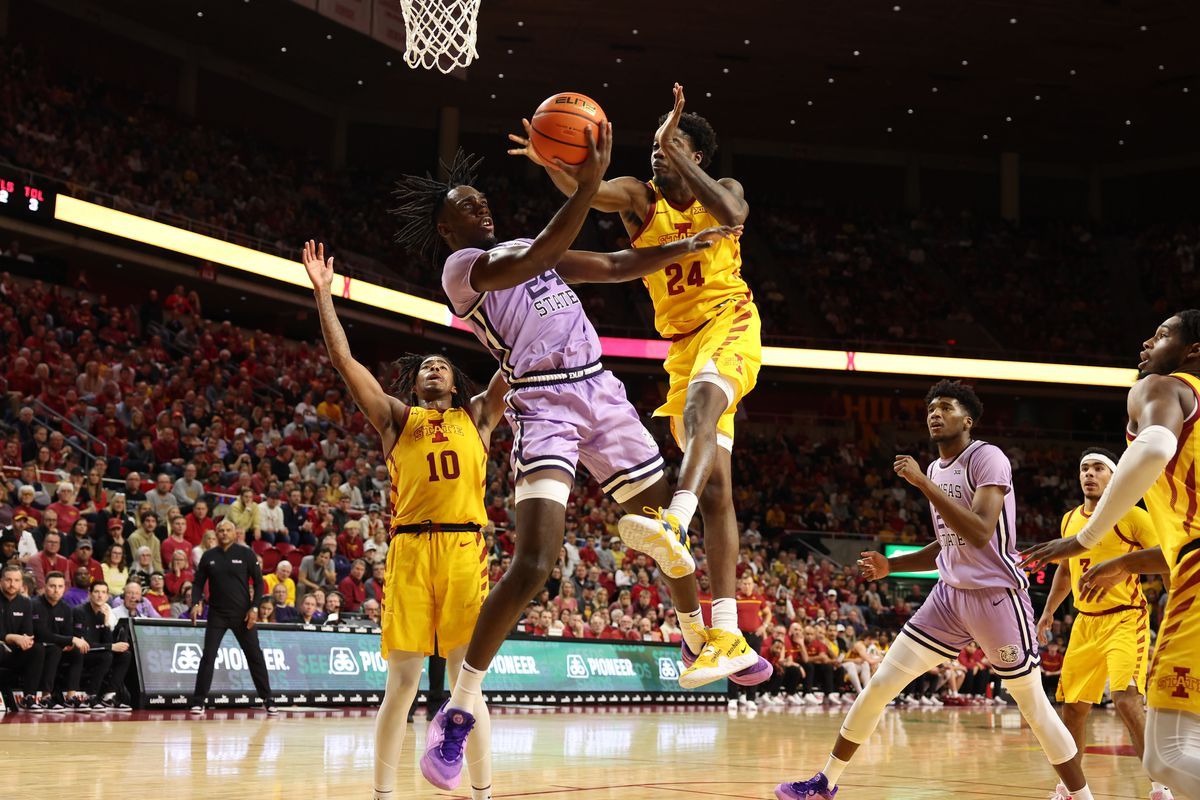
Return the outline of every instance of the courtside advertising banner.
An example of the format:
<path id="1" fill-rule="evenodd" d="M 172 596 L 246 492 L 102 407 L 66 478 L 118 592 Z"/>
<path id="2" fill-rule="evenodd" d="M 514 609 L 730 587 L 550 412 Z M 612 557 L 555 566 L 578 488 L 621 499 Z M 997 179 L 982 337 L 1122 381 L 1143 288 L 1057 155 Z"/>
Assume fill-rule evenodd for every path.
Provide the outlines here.
<path id="1" fill-rule="evenodd" d="M 494 661 L 482 687 L 490 699 L 516 703 L 549 702 L 716 702 L 726 693 L 725 680 L 694 690 L 682 689 L 677 678 L 684 668 L 678 646 L 639 642 L 615 642 L 549 638 L 506 640 Z M 299 705 L 366 705 L 380 703 L 386 683 L 387 666 L 379 651 L 379 631 L 348 628 L 259 625 L 257 629 L 273 692 Z M 134 628 L 134 647 L 143 707 L 178 707 L 186 704 L 193 689 L 203 650 L 205 627 L 184 622 L 137 619 Z M 248 705 L 256 698 L 245 656 L 231 632 L 226 634 L 217 654 L 210 700 L 216 706 Z M 422 695 L 428 691 L 428 674 L 424 671 L 419 689 Z"/>

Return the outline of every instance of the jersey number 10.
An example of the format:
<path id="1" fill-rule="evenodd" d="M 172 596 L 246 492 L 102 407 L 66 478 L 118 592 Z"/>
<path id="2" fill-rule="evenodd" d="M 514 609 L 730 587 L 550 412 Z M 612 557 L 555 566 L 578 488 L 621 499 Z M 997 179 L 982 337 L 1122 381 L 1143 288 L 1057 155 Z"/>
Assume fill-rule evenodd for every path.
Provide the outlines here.
<path id="1" fill-rule="evenodd" d="M 452 450 L 445 450 L 440 453 L 440 460 L 437 453 L 427 453 L 427 460 L 430 472 L 429 482 L 436 482 L 442 479 L 450 480 L 457 479 L 461 473 L 458 458 L 456 452 Z M 441 476 L 439 478 L 439 460 Z"/>
<path id="2" fill-rule="evenodd" d="M 678 263 L 674 263 L 665 267 L 667 278 L 667 291 L 669 295 L 678 295 L 683 293 L 687 286 L 693 286 L 700 287 L 704 285 L 704 277 L 701 271 L 701 261 L 693 261 L 687 270 L 686 281 L 684 279 L 684 266 Z"/>

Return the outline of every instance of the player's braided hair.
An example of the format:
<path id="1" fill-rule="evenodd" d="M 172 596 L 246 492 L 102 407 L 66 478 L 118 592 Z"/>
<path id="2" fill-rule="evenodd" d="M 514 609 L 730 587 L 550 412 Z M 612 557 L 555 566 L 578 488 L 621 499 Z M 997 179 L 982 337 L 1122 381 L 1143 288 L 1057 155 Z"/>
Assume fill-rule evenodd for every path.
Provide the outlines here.
<path id="1" fill-rule="evenodd" d="M 405 354 L 392 362 L 391 368 L 396 371 L 396 377 L 391 388 L 392 393 L 410 405 L 416 406 L 420 403 L 415 391 L 416 380 L 422 363 L 432 357 L 442 358 L 449 363 L 456 392 L 452 394 L 451 407 L 464 408 L 477 391 L 474 384 L 455 364 L 439 354 Z"/>
<path id="2" fill-rule="evenodd" d="M 708 168 L 717 149 L 717 136 L 711 124 L 702 116 L 694 112 L 684 112 L 679 121 L 678 127 L 681 132 L 688 136 L 697 151 L 702 153 L 701 168 Z M 663 114 L 657 122 L 660 127 L 666 120 L 669 114 Z"/>
<path id="3" fill-rule="evenodd" d="M 440 165 L 449 174 L 446 181 L 435 179 L 428 171 L 424 177 L 410 174 L 404 175 L 398 180 L 392 194 L 399 203 L 388 211 L 399 219 L 401 225 L 394 239 L 411 252 L 436 261 L 441 240 L 437 230 L 437 217 L 450 191 L 459 186 L 468 185 L 474 182 L 482 157 L 467 154 L 460 146 L 450 166 L 440 160 Z"/>
<path id="4" fill-rule="evenodd" d="M 973 388 L 956 380 L 941 380 L 930 388 L 925 398 L 926 407 L 937 397 L 954 398 L 960 403 L 977 425 L 983 413 L 983 405 Z"/>

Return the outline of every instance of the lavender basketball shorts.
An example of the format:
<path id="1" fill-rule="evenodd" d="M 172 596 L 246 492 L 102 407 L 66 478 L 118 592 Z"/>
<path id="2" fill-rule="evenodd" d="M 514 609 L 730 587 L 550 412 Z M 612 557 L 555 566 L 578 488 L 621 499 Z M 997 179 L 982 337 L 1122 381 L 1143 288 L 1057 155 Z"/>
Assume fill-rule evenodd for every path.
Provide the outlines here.
<path id="1" fill-rule="evenodd" d="M 1006 679 L 1018 678 L 1028 674 L 1040 665 L 1035 623 L 1030 597 L 1027 592 L 1011 588 L 957 589 L 939 581 L 925 602 L 904 627 L 904 632 L 917 642 L 949 659 L 956 659 L 960 650 L 973 640 L 982 648 L 995 674 Z"/>
<path id="2" fill-rule="evenodd" d="M 512 463 L 516 481 L 542 469 L 557 469 L 574 476 L 577 464 L 582 463 L 605 492 L 619 501 L 633 488 L 651 484 L 663 470 L 663 460 L 656 443 L 627 399 L 623 384 L 605 369 L 581 380 L 543 385 L 518 386 L 509 392 L 507 417 L 514 431 Z"/>

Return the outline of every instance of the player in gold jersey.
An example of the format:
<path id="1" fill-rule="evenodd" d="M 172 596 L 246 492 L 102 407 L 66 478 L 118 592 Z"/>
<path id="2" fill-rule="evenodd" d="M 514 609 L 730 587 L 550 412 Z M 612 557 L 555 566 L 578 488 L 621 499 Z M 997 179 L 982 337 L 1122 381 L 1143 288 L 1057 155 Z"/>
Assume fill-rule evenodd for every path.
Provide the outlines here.
<path id="1" fill-rule="evenodd" d="M 672 431 L 684 454 L 676 491 L 668 508 L 648 509 L 646 515 L 627 514 L 618 524 L 623 541 L 635 549 L 651 553 L 654 541 L 665 535 L 685 538 L 698 506 L 702 516 L 713 597 L 711 630 L 703 631 L 699 610 L 677 609 L 684 631 L 699 629 L 706 635 L 701 648 L 686 640 L 681 654 L 690 665 L 680 677 L 681 686 L 700 686 L 729 673 L 720 667 L 730 659 L 750 664 L 729 677 L 737 684 L 752 685 L 771 678 L 771 664 L 751 651 L 738 629 L 735 570 L 739 539 L 732 496 L 731 461 L 736 406 L 754 388 L 761 363 L 761 323 L 750 290 L 743 277 L 739 237 L 732 237 L 644 278 L 655 310 L 655 326 L 660 336 L 671 342 L 664 366 L 670 379 L 667 398 L 654 415 L 669 417 Z M 603 182 L 592 203 L 594 210 L 619 213 L 635 249 L 657 247 L 715 225 L 742 226 L 750 211 L 740 182 L 730 177 L 714 179 L 705 171 L 716 149 L 716 135 L 708 121 L 696 113 L 684 113 L 684 87 L 674 84 L 674 108 L 660 119 L 651 154 L 652 181 L 623 176 Z M 546 169 L 556 186 L 568 196 L 577 189 L 568 172 L 543 162 L 528 144 L 528 137 L 511 136 L 517 146 L 509 154 L 526 156 Z"/>
<path id="2" fill-rule="evenodd" d="M 1080 556 L 1097 543 L 1143 495 L 1161 544 L 1162 557 L 1170 570 L 1171 590 L 1150 670 L 1144 764 L 1152 779 L 1168 785 L 1182 798 L 1200 800 L 1200 604 L 1200 491 L 1197 487 L 1197 472 L 1200 468 L 1200 436 L 1194 431 L 1200 411 L 1200 309 L 1188 309 L 1166 319 L 1143 345 L 1138 380 L 1127 396 L 1129 446 L 1095 512 L 1077 535 L 1027 549 L 1024 564 L 1042 563 Z M 1145 560 L 1157 558 L 1152 551 L 1146 551 Z"/>
<path id="3" fill-rule="evenodd" d="M 484 500 L 488 442 L 504 410 L 505 383 L 496 374 L 486 392 L 472 396 L 468 380 L 443 356 L 407 357 L 397 362 L 401 372 L 394 388 L 399 397 L 387 393 L 367 368 L 353 358 L 332 301 L 333 258 L 325 259 L 323 245 L 305 244 L 303 262 L 313 284 L 322 331 L 332 364 L 345 381 L 354 400 L 380 435 L 390 479 L 391 524 L 382 615 L 382 651 L 389 665 L 385 696 L 376 719 L 375 800 L 393 800 L 400 753 L 407 730 L 406 715 L 416 695 L 424 661 L 435 649 L 446 658 L 452 686 L 457 679 L 470 638 L 489 587 L 488 567 L 481 529 L 487 522 Z M 491 800 L 490 721 L 482 704 L 466 747 L 473 800 Z"/>
<path id="4" fill-rule="evenodd" d="M 1158 547 L 1158 539 L 1148 513 L 1136 505 L 1083 556 L 1072 558 L 1055 573 L 1049 597 L 1038 623 L 1039 636 L 1044 638 L 1054 622 L 1054 613 L 1066 597 L 1074 592 L 1077 615 L 1062 668 L 1057 699 L 1062 702 L 1062 717 L 1080 753 L 1085 752 L 1085 727 L 1093 705 L 1102 700 L 1106 684 L 1110 686 L 1113 702 L 1133 741 L 1133 746 L 1140 759 L 1144 753 L 1145 712 L 1144 701 L 1149 643 L 1149 611 L 1136 574 L 1129 574 L 1102 597 L 1088 596 L 1081 588 L 1082 574 L 1091 567 L 1131 553 Z M 1116 468 L 1117 456 L 1106 449 L 1093 447 L 1082 452 L 1078 474 L 1085 501 L 1062 517 L 1061 534 L 1064 538 L 1076 535 L 1092 515 Z M 1153 781 L 1149 800 L 1173 800 L 1170 790 Z"/>

